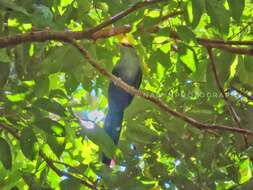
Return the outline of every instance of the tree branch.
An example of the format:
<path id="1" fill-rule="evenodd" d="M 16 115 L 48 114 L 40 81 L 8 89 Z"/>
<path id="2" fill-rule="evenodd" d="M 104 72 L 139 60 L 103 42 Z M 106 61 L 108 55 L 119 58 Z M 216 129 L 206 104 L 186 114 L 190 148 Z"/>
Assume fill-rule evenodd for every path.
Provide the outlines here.
<path id="1" fill-rule="evenodd" d="M 146 6 L 161 2 L 164 2 L 164 0 L 146 0 L 143 2 L 138 2 L 133 5 L 130 7 L 120 12 L 113 16 L 109 19 L 96 26 L 86 30 L 78 32 L 64 31 L 65 32 L 60 31 L 56 32 L 48 30 L 38 31 L 22 34 L 19 34 L 15 36 L 9 36 L 1 37 L 0 40 L 0 48 L 16 45 L 23 43 L 34 42 L 41 42 L 50 40 L 54 40 L 65 41 L 70 38 L 75 39 L 93 39 L 104 38 L 119 34 L 125 32 L 123 33 L 129 32 L 131 28 L 130 26 L 126 26 L 123 28 L 106 29 L 102 30 L 104 28 L 133 12 Z M 113 30 L 114 32 L 111 31 Z"/>
<path id="2" fill-rule="evenodd" d="M 63 177 L 67 177 L 74 180 L 78 181 L 79 183 L 84 185 L 89 188 L 94 190 L 98 190 L 98 189 L 95 185 L 91 184 L 88 182 L 69 173 L 61 170 L 57 168 L 54 164 L 54 161 L 52 160 L 48 157 L 41 151 L 40 150 L 39 154 L 45 161 L 47 164 L 58 176 Z"/>
<path id="3" fill-rule="evenodd" d="M 180 112 L 178 112 L 172 109 L 164 102 L 158 98 L 153 95 L 150 95 L 143 92 L 129 85 L 109 72 L 98 64 L 90 55 L 86 49 L 85 49 L 79 44 L 75 41 L 70 39 L 69 43 L 71 44 L 80 51 L 80 52 L 97 71 L 108 78 L 112 81 L 113 81 L 115 85 L 121 88 L 127 92 L 133 95 L 141 97 L 153 103 L 163 110 L 171 115 L 180 119 L 184 121 L 194 127 L 199 129 L 210 130 L 215 130 L 213 129 L 229 131 L 253 136 L 253 132 L 249 130 L 226 126 L 224 125 L 220 125 L 206 124 L 196 120 Z"/>
<path id="4" fill-rule="evenodd" d="M 228 41 L 216 39 L 212 39 L 196 38 L 197 42 L 201 45 L 205 46 L 207 48 L 215 48 L 223 50 L 228 52 L 237 54 L 248 55 L 253 56 L 253 49 L 245 48 L 240 48 L 230 46 L 232 45 L 246 45 L 250 46 L 253 45 L 253 41 L 234 41 L 228 40 Z M 177 39 L 179 39 L 179 37 L 175 31 L 171 31 L 169 36 L 172 38 Z"/>
<path id="5" fill-rule="evenodd" d="M 253 101 L 253 96 L 248 95 L 247 93 L 233 86 L 231 88 L 236 91 L 241 95 L 247 98 L 248 100 Z"/>
<path id="6" fill-rule="evenodd" d="M 199 45 L 200 44 L 206 47 L 207 48 L 215 48 L 219 49 L 232 53 L 242 55 L 246 55 L 253 56 L 253 49 L 245 48 L 241 48 L 233 47 L 226 45 L 225 46 L 226 42 L 224 42 L 224 44 L 208 42 L 207 44 L 207 42 L 199 41 Z"/>
<path id="7" fill-rule="evenodd" d="M 84 32 L 88 34 L 93 34 L 93 33 L 98 31 L 105 27 L 110 25 L 114 23 L 124 17 L 137 10 L 150 5 L 161 2 L 166 2 L 163 0 L 144 0 L 146 1 L 136 3 L 130 7 L 120 12 L 113 16 L 108 20 L 107 20 L 100 24 L 96 26 L 85 31 Z"/>
<path id="8" fill-rule="evenodd" d="M 220 82 L 217 69 L 216 67 L 214 58 L 212 52 L 212 48 L 207 48 L 208 53 L 212 67 L 212 69 L 214 76 L 216 84 L 224 99 L 227 106 L 229 112 L 234 122 L 237 126 L 238 128 L 242 129 L 242 127 L 240 123 L 240 119 L 237 114 L 228 98 L 223 88 L 221 83 Z M 243 135 L 244 140 L 247 147 L 248 147 L 248 143 L 247 139 L 245 135 Z"/>
<path id="9" fill-rule="evenodd" d="M 84 32 L 80 32 L 64 31 L 65 32 L 59 31 L 58 32 L 47 30 L 37 31 L 33 31 L 28 33 L 15 35 L 16 36 L 9 36 L 1 37 L 0 40 L 0 48 L 17 45 L 22 43 L 35 42 L 41 42 L 51 40 L 67 41 L 68 38 L 77 39 L 91 39 L 96 40 L 100 38 L 106 38 L 128 32 L 131 30 L 131 26 L 127 25 L 126 26 L 116 27 L 108 29 L 104 29 L 94 33 L 90 34 Z"/>
<path id="10" fill-rule="evenodd" d="M 69 173 L 64 171 L 62 171 L 59 169 L 54 165 L 54 161 L 47 157 L 45 153 L 42 153 L 44 152 L 40 150 L 39 153 L 40 156 L 44 159 L 47 164 L 58 176 L 62 177 L 64 176 L 74 180 L 79 181 L 79 183 L 84 185 L 89 188 L 94 190 L 98 190 L 98 189 L 95 184 L 96 183 L 91 183 L 84 180 Z M 20 140 L 20 136 L 19 135 L 12 127 L 2 124 L 0 124 L 0 128 L 2 128 L 12 135 L 14 137 L 19 140 Z"/>

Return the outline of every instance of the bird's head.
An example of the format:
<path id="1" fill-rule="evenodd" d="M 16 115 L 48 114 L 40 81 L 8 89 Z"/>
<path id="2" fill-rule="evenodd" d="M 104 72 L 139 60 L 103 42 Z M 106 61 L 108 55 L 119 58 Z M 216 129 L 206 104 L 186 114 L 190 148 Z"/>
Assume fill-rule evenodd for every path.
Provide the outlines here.
<path id="1" fill-rule="evenodd" d="M 133 36 L 129 34 L 127 35 L 119 35 L 118 38 L 119 42 L 118 47 L 121 51 L 123 49 L 134 48 L 134 46 L 136 43 L 136 42 Z"/>

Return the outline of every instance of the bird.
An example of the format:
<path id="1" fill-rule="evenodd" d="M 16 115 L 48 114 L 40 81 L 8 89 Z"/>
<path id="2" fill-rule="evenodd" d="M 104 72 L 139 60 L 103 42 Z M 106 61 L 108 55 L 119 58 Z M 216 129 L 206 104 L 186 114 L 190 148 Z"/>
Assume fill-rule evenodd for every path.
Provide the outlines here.
<path id="1" fill-rule="evenodd" d="M 118 143 L 122 126 L 124 111 L 131 103 L 135 95 L 130 94 L 121 88 L 117 86 L 112 81 L 109 83 L 108 94 L 108 105 L 109 109 L 105 118 L 104 125 L 105 132 L 110 136 L 115 144 L 116 146 Z M 139 57 L 138 56 L 135 47 L 129 43 L 125 42 L 121 42 L 118 46 L 120 51 L 120 59 L 112 70 L 112 74 L 116 76 L 125 82 L 129 85 L 134 87 L 137 89 L 139 88 L 142 80 L 142 71 Z M 105 164 L 110 166 L 112 159 L 105 156 L 105 154 L 102 154 L 102 162 Z"/>

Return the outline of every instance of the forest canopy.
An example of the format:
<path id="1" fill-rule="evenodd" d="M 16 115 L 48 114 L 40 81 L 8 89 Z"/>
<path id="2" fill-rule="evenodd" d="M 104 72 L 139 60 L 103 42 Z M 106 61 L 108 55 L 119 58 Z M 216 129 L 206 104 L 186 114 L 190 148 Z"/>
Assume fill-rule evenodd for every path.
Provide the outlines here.
<path id="1" fill-rule="evenodd" d="M 49 190 L 53 189 L 72 190 L 104 190 L 251 190 L 253 186 L 252 174 L 253 170 L 253 30 L 253 0 L 51 0 L 0 0 L 0 190 Z M 124 120 L 119 143 L 117 147 L 103 129 L 105 116 L 108 111 L 108 86 L 110 81 L 123 90 L 135 96 L 134 100 L 124 113 Z M 140 60 L 143 74 L 140 89 L 134 88 L 110 72 L 120 58 L 119 44 L 125 38 L 135 49 Z M 101 163 L 101 151 L 111 157 L 115 157 L 116 164 L 113 168 Z"/>

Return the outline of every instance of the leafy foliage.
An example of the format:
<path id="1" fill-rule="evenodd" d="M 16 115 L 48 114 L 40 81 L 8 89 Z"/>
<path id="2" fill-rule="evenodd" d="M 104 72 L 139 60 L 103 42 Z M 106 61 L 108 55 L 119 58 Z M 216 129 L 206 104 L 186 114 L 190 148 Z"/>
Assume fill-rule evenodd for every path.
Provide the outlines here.
<path id="1" fill-rule="evenodd" d="M 98 73 L 78 51 L 72 47 L 57 41 L 46 41 L 44 42 L 30 42 L 0 49 L 0 188 L 4 190 L 15 189 L 119 189 L 157 190 L 162 189 L 177 190 L 222 190 L 226 189 L 251 190 L 253 185 L 252 174 L 253 142 L 249 135 L 246 144 L 243 135 L 233 132 L 198 130 L 181 120 L 170 115 L 142 98 L 136 97 L 124 116 L 124 125 L 118 149 L 102 129 L 104 116 L 107 111 L 107 95 L 108 79 Z M 127 37 L 136 44 L 136 49 L 141 59 L 144 76 L 141 89 L 146 92 L 152 93 L 164 101 L 173 109 L 204 123 L 236 126 L 227 108 L 226 103 L 217 87 L 209 57 L 205 47 L 199 43 L 199 39 L 216 39 L 242 41 L 252 39 L 253 34 L 252 19 L 253 4 L 251 0 L 173 0 L 169 1 L 161 1 L 134 11 L 113 24 L 114 28 L 130 23 L 133 27 Z M 136 0 L 119 1 L 115 0 L 64 0 L 42 1 L 38 0 L 14 1 L 0 0 L 0 34 L 2 38 L 23 33 L 32 33 L 39 30 L 66 31 L 81 31 L 95 26 L 140 1 Z M 239 55 L 214 48 L 213 53 L 219 79 L 243 127 L 253 131 L 253 99 L 253 85 L 252 81 L 253 71 L 252 55 Z M 79 41 L 97 62 L 110 71 L 120 57 L 117 46 L 119 39 L 118 35 L 102 39 L 83 39 Z M 100 151 L 116 158 L 116 165 L 113 169 L 103 165 L 100 160 Z M 177 12 L 173 17 L 168 15 Z M 82 182 L 87 181 L 90 186 Z M 170 34 L 176 33 L 177 37 Z"/>

